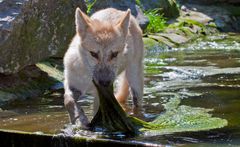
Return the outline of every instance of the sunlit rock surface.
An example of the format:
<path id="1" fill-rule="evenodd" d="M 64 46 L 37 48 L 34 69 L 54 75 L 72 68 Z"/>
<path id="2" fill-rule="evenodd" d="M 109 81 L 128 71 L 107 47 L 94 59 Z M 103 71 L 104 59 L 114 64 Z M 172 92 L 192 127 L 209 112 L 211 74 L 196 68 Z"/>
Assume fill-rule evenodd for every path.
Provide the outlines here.
<path id="1" fill-rule="evenodd" d="M 51 56 L 62 56 L 67 48 L 70 41 L 75 32 L 74 25 L 74 15 L 76 7 L 81 7 L 83 11 L 86 10 L 83 0 L 72 0 L 70 1 L 62 0 L 3 0 L 0 3 L 0 56 L 1 54 L 0 63 L 0 73 L 8 74 L 17 72 L 27 65 L 31 65 L 36 63 Z"/>

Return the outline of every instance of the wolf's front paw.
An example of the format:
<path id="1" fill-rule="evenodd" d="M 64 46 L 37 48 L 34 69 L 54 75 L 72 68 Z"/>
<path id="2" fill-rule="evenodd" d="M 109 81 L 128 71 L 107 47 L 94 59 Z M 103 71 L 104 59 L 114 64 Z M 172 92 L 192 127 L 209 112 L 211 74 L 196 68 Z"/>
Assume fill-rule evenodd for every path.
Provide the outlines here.
<path id="1" fill-rule="evenodd" d="M 80 121 L 80 119 L 77 119 L 75 123 L 76 127 L 80 127 L 80 129 L 87 130 L 91 129 L 90 128 L 90 124 L 88 120 L 84 120 Z"/>
<path id="2" fill-rule="evenodd" d="M 134 105 L 131 111 L 131 115 L 138 118 L 143 119 L 145 118 L 144 115 L 142 107 L 136 107 Z"/>

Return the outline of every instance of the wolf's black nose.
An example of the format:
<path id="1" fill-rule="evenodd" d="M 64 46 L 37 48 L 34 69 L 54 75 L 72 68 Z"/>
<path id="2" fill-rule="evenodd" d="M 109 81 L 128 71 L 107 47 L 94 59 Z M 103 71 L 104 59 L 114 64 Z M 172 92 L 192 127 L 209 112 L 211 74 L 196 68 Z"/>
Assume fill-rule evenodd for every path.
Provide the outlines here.
<path id="1" fill-rule="evenodd" d="M 100 79 L 99 84 L 105 87 L 109 86 L 111 82 L 107 80 L 101 80 Z"/>

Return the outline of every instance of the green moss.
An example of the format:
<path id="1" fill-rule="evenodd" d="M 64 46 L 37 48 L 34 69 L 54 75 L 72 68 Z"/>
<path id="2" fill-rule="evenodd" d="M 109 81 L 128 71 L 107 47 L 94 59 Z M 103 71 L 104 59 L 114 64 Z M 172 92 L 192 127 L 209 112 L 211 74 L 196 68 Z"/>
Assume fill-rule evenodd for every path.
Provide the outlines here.
<path id="1" fill-rule="evenodd" d="M 163 37 L 159 35 L 148 35 L 149 38 L 156 40 L 161 43 L 164 44 L 165 44 L 170 47 L 176 47 L 176 44 L 167 38 Z"/>
<path id="2" fill-rule="evenodd" d="M 189 37 L 193 37 L 194 35 L 190 30 L 188 27 L 180 27 L 179 30 L 181 30 L 185 35 Z"/>
<path id="3" fill-rule="evenodd" d="M 195 20 L 189 19 L 184 19 L 184 23 L 185 22 L 190 25 L 196 25 L 202 28 L 206 27 L 201 23 Z"/>
<path id="4" fill-rule="evenodd" d="M 209 27 L 217 28 L 217 25 L 213 22 L 210 23 L 206 25 Z"/>

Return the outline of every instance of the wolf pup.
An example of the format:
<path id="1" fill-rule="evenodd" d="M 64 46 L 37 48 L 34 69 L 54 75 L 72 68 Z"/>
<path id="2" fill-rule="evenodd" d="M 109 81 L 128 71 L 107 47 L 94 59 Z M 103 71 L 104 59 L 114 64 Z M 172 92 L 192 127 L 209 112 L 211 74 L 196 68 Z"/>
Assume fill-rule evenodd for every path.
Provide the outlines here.
<path id="1" fill-rule="evenodd" d="M 143 49 L 142 32 L 135 18 L 131 14 L 129 9 L 126 11 L 121 11 L 111 8 L 101 10 L 95 13 L 90 18 L 77 7 L 75 14 L 76 33 L 64 57 L 64 87 L 65 91 L 64 96 L 64 104 L 69 113 L 71 123 L 78 125 L 83 129 L 88 127 L 89 121 L 80 105 L 78 103 L 78 98 L 88 93 L 95 97 L 94 104 L 95 113 L 97 110 L 99 105 L 98 94 L 96 88 L 93 83 L 92 80 L 99 84 L 106 86 L 113 83 L 116 78 L 119 77 L 117 84 L 117 91 L 115 95 L 119 103 L 124 104 L 127 100 L 130 90 L 133 102 L 133 108 L 140 108 L 143 94 L 143 66 L 142 62 L 143 58 Z"/>

